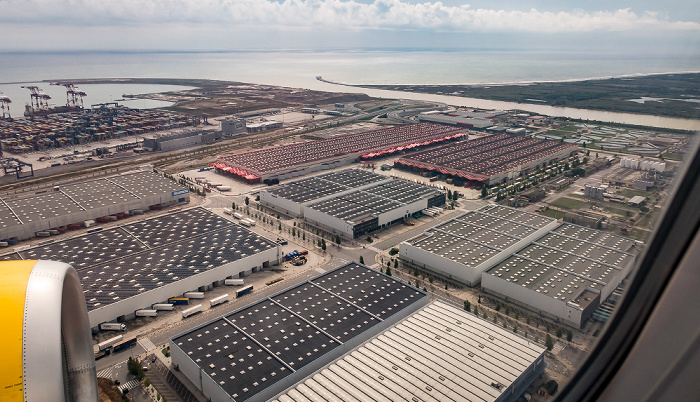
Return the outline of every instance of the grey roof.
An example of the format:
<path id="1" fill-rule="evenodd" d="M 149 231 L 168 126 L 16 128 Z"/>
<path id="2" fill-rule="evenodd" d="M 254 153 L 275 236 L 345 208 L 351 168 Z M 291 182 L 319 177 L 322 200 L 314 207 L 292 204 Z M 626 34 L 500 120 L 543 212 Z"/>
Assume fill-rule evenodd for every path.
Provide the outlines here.
<path id="1" fill-rule="evenodd" d="M 272 194 L 299 203 L 304 203 L 366 185 L 373 183 L 389 180 L 386 176 L 359 169 L 348 169 L 294 181 L 276 186 L 266 190 Z"/>
<path id="2" fill-rule="evenodd" d="M 172 192 L 185 189 L 173 181 L 151 171 L 139 171 L 118 176 L 93 180 L 60 186 L 58 191 L 49 191 L 28 197 L 13 199 L 0 199 L 0 228 L 4 228 L 28 223 L 42 219 L 47 219 L 102 207 L 114 205 L 161 194 L 171 196 Z"/>
<path id="3" fill-rule="evenodd" d="M 390 181 L 378 185 L 310 204 L 309 208 L 322 212 L 345 221 L 357 224 L 359 222 L 370 217 L 375 217 L 382 213 L 396 209 L 424 198 L 439 195 L 439 191 L 425 186 L 395 178 Z"/>
<path id="4" fill-rule="evenodd" d="M 171 345 L 178 347 L 186 354 L 231 396 L 238 401 L 248 400 L 282 378 L 293 373 L 408 306 L 428 296 L 422 292 L 357 263 L 349 263 L 264 299 L 203 326 L 172 338 Z"/>
<path id="5" fill-rule="evenodd" d="M 600 289 L 620 274 L 622 269 L 635 260 L 633 246 L 635 241 L 609 233 L 565 223 L 550 231 L 525 247 L 510 255 L 507 259 L 486 271 L 486 273 L 560 300 L 572 300 L 586 288 Z"/>
<path id="6" fill-rule="evenodd" d="M 86 299 L 88 310 L 93 310 L 155 288 L 178 281 L 196 274 L 271 248 L 275 248 L 276 244 L 203 208 L 198 207 L 150 219 L 28 249 L 8 255 L 14 258 L 55 260 L 71 264 L 78 272 Z"/>
<path id="7" fill-rule="evenodd" d="M 497 205 L 489 205 L 475 211 L 470 211 L 465 214 L 429 229 L 423 234 L 407 241 L 408 244 L 470 267 L 476 267 L 524 238 L 533 234 L 538 230 L 557 220 Z"/>
<path id="8" fill-rule="evenodd" d="M 545 350 L 543 346 L 529 341 L 508 330 L 456 308 L 441 302 L 433 302 L 305 380 L 297 384 L 276 400 L 282 401 L 297 400 L 461 400 L 495 401 L 512 391 L 528 375 L 541 371 L 544 367 L 543 357 Z"/>

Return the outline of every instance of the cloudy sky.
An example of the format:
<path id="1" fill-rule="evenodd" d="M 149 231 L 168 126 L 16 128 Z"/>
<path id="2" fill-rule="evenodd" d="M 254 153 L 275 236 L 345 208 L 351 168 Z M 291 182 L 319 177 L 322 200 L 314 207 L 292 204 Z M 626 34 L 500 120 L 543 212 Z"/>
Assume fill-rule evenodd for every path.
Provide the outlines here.
<path id="1" fill-rule="evenodd" d="M 549 48 L 578 47 L 615 50 L 645 49 L 650 51 L 658 47 L 672 47 L 678 51 L 696 52 L 700 47 L 700 7 L 696 1 L 562 0 L 555 1 L 479 0 L 468 2 L 454 0 L 432 1 L 399 0 L 25 0 L 0 0 L 0 51 L 33 50 L 196 50 L 362 48 L 504 48 L 514 47 Z"/>

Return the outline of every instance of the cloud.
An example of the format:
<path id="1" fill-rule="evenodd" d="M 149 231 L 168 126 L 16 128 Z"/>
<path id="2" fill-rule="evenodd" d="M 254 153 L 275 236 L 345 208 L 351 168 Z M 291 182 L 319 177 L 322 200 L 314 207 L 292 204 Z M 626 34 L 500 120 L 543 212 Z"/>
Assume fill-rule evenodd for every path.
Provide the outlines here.
<path id="1" fill-rule="evenodd" d="M 166 24 L 211 24 L 232 27 L 264 27 L 269 30 L 302 29 L 306 30 L 335 28 L 356 29 L 381 29 L 396 30 L 415 29 L 462 32 L 540 32 L 549 33 L 572 32 L 674 30 L 700 30 L 700 23 L 692 21 L 673 21 L 652 10 L 638 14 L 628 9 L 609 11 L 589 11 L 577 10 L 558 12 L 540 11 L 533 9 L 525 11 L 473 8 L 469 5 L 450 6 L 439 2 L 410 3 L 400 0 L 376 0 L 367 4 L 352 0 L 285 0 L 280 2 L 265 0 L 0 0 L 0 23 L 88 26 L 136 26 Z"/>

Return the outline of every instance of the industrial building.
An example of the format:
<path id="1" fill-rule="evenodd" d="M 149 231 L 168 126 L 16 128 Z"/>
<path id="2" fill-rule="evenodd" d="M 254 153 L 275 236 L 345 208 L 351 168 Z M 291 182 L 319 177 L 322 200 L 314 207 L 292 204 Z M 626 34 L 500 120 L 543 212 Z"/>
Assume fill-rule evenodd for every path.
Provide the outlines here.
<path id="1" fill-rule="evenodd" d="M 239 118 L 228 118 L 221 121 L 222 135 L 227 138 L 238 136 L 247 133 L 246 127 L 246 123 L 245 119 Z"/>
<path id="2" fill-rule="evenodd" d="M 404 180 L 385 176 L 359 169 L 348 169 L 337 172 L 329 173 L 288 183 L 262 190 L 260 194 L 260 203 L 284 213 L 303 218 L 307 222 L 336 234 L 353 238 L 402 220 L 414 213 L 433 206 L 445 204 L 445 194 L 435 189 Z"/>
<path id="3" fill-rule="evenodd" d="M 281 122 L 270 120 L 266 121 L 262 121 L 257 123 L 246 123 L 246 129 L 247 133 L 255 133 L 277 129 L 283 128 L 283 123 Z"/>
<path id="4" fill-rule="evenodd" d="M 430 304 L 316 373 L 275 398 L 275 402 L 284 402 L 304 400 L 386 400 L 443 401 L 447 400 L 515 401 L 545 368 L 544 356 L 545 348 L 501 327 L 445 303 L 437 301 Z"/>
<path id="5" fill-rule="evenodd" d="M 279 180 L 291 178 L 322 170 L 335 168 L 339 166 L 351 163 L 361 158 L 371 158 L 461 137 L 468 136 L 461 129 L 426 123 L 419 123 L 335 136 L 325 139 L 292 144 L 220 157 L 213 165 L 220 173 L 225 172 L 242 178 L 251 183 L 275 179 Z"/>
<path id="6" fill-rule="evenodd" d="M 173 363 L 211 401 L 281 400 L 446 400 L 461 400 L 477 398 L 495 401 L 513 401 L 544 368 L 544 347 L 468 313 L 440 302 L 430 303 L 426 293 L 362 265 L 351 262 L 170 339 Z"/>
<path id="7" fill-rule="evenodd" d="M 485 136 L 477 139 L 448 144 L 429 150 L 413 153 L 400 158 L 394 162 L 395 166 L 413 168 L 422 171 L 433 171 L 467 180 L 481 182 L 487 185 L 495 185 L 531 172 L 571 156 L 578 151 L 577 145 L 506 134 L 498 134 Z"/>
<path id="8" fill-rule="evenodd" d="M 482 278 L 482 291 L 493 294 L 545 316 L 579 329 L 590 316 L 612 293 L 629 273 L 634 265 L 638 249 L 636 241 L 606 232 L 567 223 L 563 223 L 517 251 L 509 253 L 503 261 L 486 271 Z"/>
<path id="9" fill-rule="evenodd" d="M 39 232 L 56 228 L 65 231 L 67 225 L 81 224 L 85 221 L 136 210 L 147 210 L 151 206 L 166 206 L 178 203 L 189 202 L 189 190 L 162 176 L 151 171 L 138 171 L 115 176 L 59 186 L 47 191 L 21 198 L 11 198 L 7 197 L 0 199 L 0 239 L 26 239 L 34 236 Z"/>
<path id="10" fill-rule="evenodd" d="M 191 129 L 176 133 L 160 136 L 148 137 L 144 137 L 143 144 L 143 148 L 150 151 L 168 151 L 190 147 L 215 141 L 221 138 L 221 133 L 217 131 L 211 130 Z"/>
<path id="11" fill-rule="evenodd" d="M 78 273 L 85 296 L 91 328 L 97 327 L 100 323 L 116 320 L 123 321 L 134 317 L 135 311 L 183 294 L 188 291 L 205 289 L 220 284 L 228 277 L 242 277 L 265 267 L 276 264 L 280 259 L 279 245 L 201 207 L 196 207 L 39 246 L 1 256 L 0 260 L 38 259 L 59 261 L 71 264 Z"/>
<path id="12" fill-rule="evenodd" d="M 400 244 L 400 258 L 445 279 L 472 286 L 480 282 L 482 290 L 541 315 L 578 328 L 619 285 L 633 267 L 638 251 L 637 241 L 605 232 L 567 223 L 559 223 L 554 219 L 501 206 L 492 205 L 473 211 L 430 229 L 424 233 Z"/>
<path id="13" fill-rule="evenodd" d="M 242 309 L 171 338 L 170 348 L 174 365 L 212 401 L 268 400 L 358 345 L 430 302 L 428 294 L 360 264 L 351 262 L 256 302 Z"/>
<path id="14" fill-rule="evenodd" d="M 473 111 L 451 110 L 449 111 L 435 111 L 420 113 L 417 117 L 418 121 L 466 127 L 472 129 L 481 131 L 486 130 L 494 125 L 492 120 L 497 117 L 508 113 L 504 111 Z"/>
<path id="15" fill-rule="evenodd" d="M 555 219 L 498 205 L 489 205 L 475 211 L 470 211 L 465 214 L 434 227 L 415 237 L 399 244 L 400 258 L 433 273 L 446 280 L 469 286 L 476 286 L 482 280 L 482 273 L 504 259 L 508 252 L 519 249 L 558 225 Z"/>

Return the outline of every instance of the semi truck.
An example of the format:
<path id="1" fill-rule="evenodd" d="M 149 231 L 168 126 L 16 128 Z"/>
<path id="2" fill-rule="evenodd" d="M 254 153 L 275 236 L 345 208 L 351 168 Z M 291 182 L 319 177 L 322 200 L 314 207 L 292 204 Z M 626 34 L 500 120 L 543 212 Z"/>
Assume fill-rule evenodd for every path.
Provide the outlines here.
<path id="1" fill-rule="evenodd" d="M 224 208 L 223 211 L 223 213 L 228 215 L 232 215 L 232 210 L 228 208 Z"/>
<path id="2" fill-rule="evenodd" d="M 186 318 L 197 313 L 201 312 L 203 308 L 202 304 L 199 304 L 182 311 L 182 318 Z"/>
<path id="3" fill-rule="evenodd" d="M 98 350 L 101 351 L 105 350 L 111 347 L 115 344 L 119 342 L 123 339 L 123 335 L 118 335 L 114 337 L 106 340 L 98 344 Z"/>
<path id="4" fill-rule="evenodd" d="M 209 300 L 210 302 L 210 307 L 212 307 L 229 301 L 229 295 L 227 294 L 225 294 Z"/>
<path id="5" fill-rule="evenodd" d="M 225 279 L 225 285 L 230 286 L 240 286 L 244 285 L 244 279 Z"/>
<path id="6" fill-rule="evenodd" d="M 157 314 L 158 310 L 152 309 L 143 309 L 141 310 L 137 310 L 134 314 L 138 317 L 153 317 L 157 316 Z"/>
<path id="7" fill-rule="evenodd" d="M 234 211 L 233 216 L 237 219 L 243 219 L 243 215 L 239 213 L 235 212 Z"/>
<path id="8" fill-rule="evenodd" d="M 187 298 L 196 299 L 203 299 L 204 297 L 204 292 L 187 292 L 183 294 L 183 297 Z"/>
<path id="9" fill-rule="evenodd" d="M 99 325 L 99 329 L 103 331 L 125 331 L 126 329 L 126 325 L 122 323 L 103 323 Z"/>

